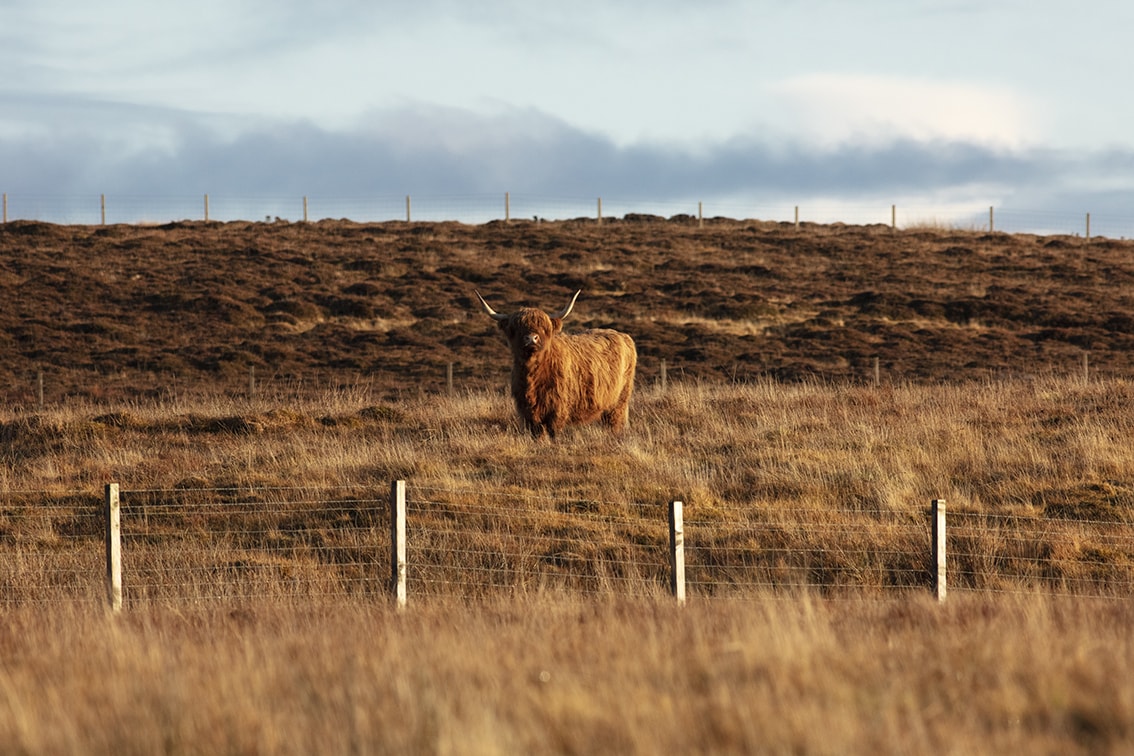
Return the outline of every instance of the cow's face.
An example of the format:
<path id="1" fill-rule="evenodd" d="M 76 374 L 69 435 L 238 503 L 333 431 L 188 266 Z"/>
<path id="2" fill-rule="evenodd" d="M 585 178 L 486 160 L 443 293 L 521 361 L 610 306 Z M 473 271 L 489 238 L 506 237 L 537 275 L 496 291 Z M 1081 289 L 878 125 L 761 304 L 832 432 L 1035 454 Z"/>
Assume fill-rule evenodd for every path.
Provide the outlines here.
<path id="1" fill-rule="evenodd" d="M 534 308 L 523 308 L 498 322 L 515 354 L 530 357 L 546 349 L 551 340 L 562 328 L 562 318 L 552 318 L 542 311 Z"/>
<path id="2" fill-rule="evenodd" d="M 555 335 L 561 331 L 563 319 L 569 315 L 581 291 L 576 292 L 566 307 L 552 316 L 536 308 L 523 308 L 511 314 L 498 313 L 486 302 L 479 292 L 475 292 L 484 312 L 496 321 L 503 331 L 516 359 L 529 359 L 547 349 Z"/>

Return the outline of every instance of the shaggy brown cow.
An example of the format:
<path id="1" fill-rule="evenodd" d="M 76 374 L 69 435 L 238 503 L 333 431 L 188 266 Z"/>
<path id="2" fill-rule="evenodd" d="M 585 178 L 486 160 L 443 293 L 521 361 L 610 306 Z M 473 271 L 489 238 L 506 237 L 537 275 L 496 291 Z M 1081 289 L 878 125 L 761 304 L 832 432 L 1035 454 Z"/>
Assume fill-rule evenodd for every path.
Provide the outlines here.
<path id="1" fill-rule="evenodd" d="M 626 425 L 637 360 L 635 344 L 628 334 L 608 329 L 592 329 L 573 334 L 561 334 L 563 320 L 572 311 L 580 289 L 563 310 L 553 315 L 534 308 L 522 308 L 511 314 L 498 313 L 476 292 L 485 312 L 496 321 L 505 334 L 513 355 L 511 386 L 517 411 L 534 437 L 539 438 L 545 431 L 552 439 L 568 424 L 585 424 L 600 419 L 614 431 L 621 431 Z"/>

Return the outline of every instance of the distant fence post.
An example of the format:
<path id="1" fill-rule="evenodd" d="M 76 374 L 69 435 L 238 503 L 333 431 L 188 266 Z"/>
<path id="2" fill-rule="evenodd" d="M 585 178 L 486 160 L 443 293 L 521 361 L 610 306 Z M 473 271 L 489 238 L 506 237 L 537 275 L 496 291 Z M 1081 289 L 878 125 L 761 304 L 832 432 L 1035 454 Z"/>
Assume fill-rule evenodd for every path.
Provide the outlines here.
<path id="1" fill-rule="evenodd" d="M 679 605 L 684 605 L 686 600 L 685 583 L 683 510 L 683 501 L 675 500 L 670 502 L 668 515 L 670 535 L 670 584 L 671 592 Z"/>
<path id="2" fill-rule="evenodd" d="M 308 197 L 304 195 L 303 200 L 303 222 L 307 223 L 309 219 L 308 210 Z"/>
<path id="3" fill-rule="evenodd" d="M 406 221 L 407 223 L 411 222 L 411 199 L 410 195 L 406 195 Z"/>
<path id="4" fill-rule="evenodd" d="M 406 606 L 407 598 L 406 578 L 407 573 L 406 530 L 406 497 L 404 480 L 396 480 L 392 483 L 390 500 L 391 510 L 391 588 L 397 609 L 402 609 Z"/>
<path id="5" fill-rule="evenodd" d="M 892 204 L 891 209 L 891 227 L 892 231 L 897 231 L 896 218 L 896 204 Z"/>
<path id="6" fill-rule="evenodd" d="M 1086 214 L 1086 219 L 1085 240 L 1089 243 L 1091 240 L 1091 215 L 1088 211 Z"/>
<path id="7" fill-rule="evenodd" d="M 797 205 L 794 210 L 794 222 L 795 230 L 798 231 L 800 227 L 800 219 L 799 206 Z"/>
<path id="8" fill-rule="evenodd" d="M 204 196 L 204 221 L 209 222 L 209 195 L 206 193 Z"/>
<path id="9" fill-rule="evenodd" d="M 698 204 L 698 227 L 701 228 L 703 227 L 703 202 L 699 201 Z"/>
<path id="10" fill-rule="evenodd" d="M 451 360 L 447 365 L 446 381 L 448 394 L 451 396 L 454 390 L 454 364 Z"/>
<path id="11" fill-rule="evenodd" d="M 662 393 L 665 393 L 667 388 L 667 371 L 666 362 L 663 358 L 660 362 L 660 373 L 659 377 L 660 389 Z"/>
<path id="12" fill-rule="evenodd" d="M 940 602 L 945 600 L 947 591 L 946 550 L 946 508 L 944 499 L 935 499 L 931 501 L 933 569 L 933 579 L 936 598 Z"/>
<path id="13" fill-rule="evenodd" d="M 7 224 L 8 220 L 8 196 L 5 192 L 3 195 L 3 223 Z"/>
<path id="14" fill-rule="evenodd" d="M 602 202 L 602 198 L 598 196 L 597 201 L 597 223 L 601 224 L 603 217 Z"/>
<path id="15" fill-rule="evenodd" d="M 505 191 L 504 211 L 505 210 L 504 217 L 505 223 L 510 222 L 510 193 Z"/>
<path id="16" fill-rule="evenodd" d="M 41 410 L 44 408 L 44 373 L 42 369 L 37 370 L 37 391 L 38 405 Z"/>
<path id="17" fill-rule="evenodd" d="M 114 613 L 120 612 L 122 605 L 122 572 L 121 549 L 120 514 L 119 483 L 108 483 L 105 487 L 104 509 L 106 517 L 105 540 L 107 568 L 107 584 L 109 608 Z"/>
<path id="18" fill-rule="evenodd" d="M 990 233 L 994 232 L 995 228 L 994 223 L 994 206 L 990 206 L 989 211 L 989 231 Z"/>
<path id="19" fill-rule="evenodd" d="M 101 225 L 106 226 L 106 201 L 105 194 L 100 194 L 100 203 Z"/>

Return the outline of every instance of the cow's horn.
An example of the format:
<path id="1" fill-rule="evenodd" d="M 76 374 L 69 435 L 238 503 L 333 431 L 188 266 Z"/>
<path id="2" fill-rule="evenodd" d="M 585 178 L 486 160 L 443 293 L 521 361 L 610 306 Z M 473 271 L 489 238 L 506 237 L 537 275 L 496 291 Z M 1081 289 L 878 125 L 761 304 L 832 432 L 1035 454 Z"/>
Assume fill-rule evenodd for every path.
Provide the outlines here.
<path id="1" fill-rule="evenodd" d="M 552 316 L 553 319 L 564 319 L 572 310 L 576 300 L 581 292 L 579 289 L 574 295 L 566 307 L 560 312 Z"/>
<path id="2" fill-rule="evenodd" d="M 496 312 L 484 299 L 477 290 L 474 290 L 484 310 L 489 316 L 498 321 L 507 319 L 508 315 Z"/>

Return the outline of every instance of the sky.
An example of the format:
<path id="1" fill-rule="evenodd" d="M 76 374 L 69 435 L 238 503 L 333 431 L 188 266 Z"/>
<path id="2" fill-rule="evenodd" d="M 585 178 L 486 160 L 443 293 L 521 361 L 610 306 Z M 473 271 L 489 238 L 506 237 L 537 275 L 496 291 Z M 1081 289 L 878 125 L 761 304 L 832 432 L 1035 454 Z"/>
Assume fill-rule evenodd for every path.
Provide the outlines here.
<path id="1" fill-rule="evenodd" d="M 12 198 L 113 194 L 137 196 L 498 196 L 607 199 L 668 208 L 697 199 L 727 207 L 819 206 L 834 212 L 896 204 L 946 218 L 992 206 L 1024 213 L 1126 218 L 1134 237 L 1134 43 L 1134 2 L 1110 0 L 1075 3 L 1055 0 L 729 0 L 523 1 L 225 0 L 157 4 L 151 0 L 0 0 L 0 189 Z"/>

